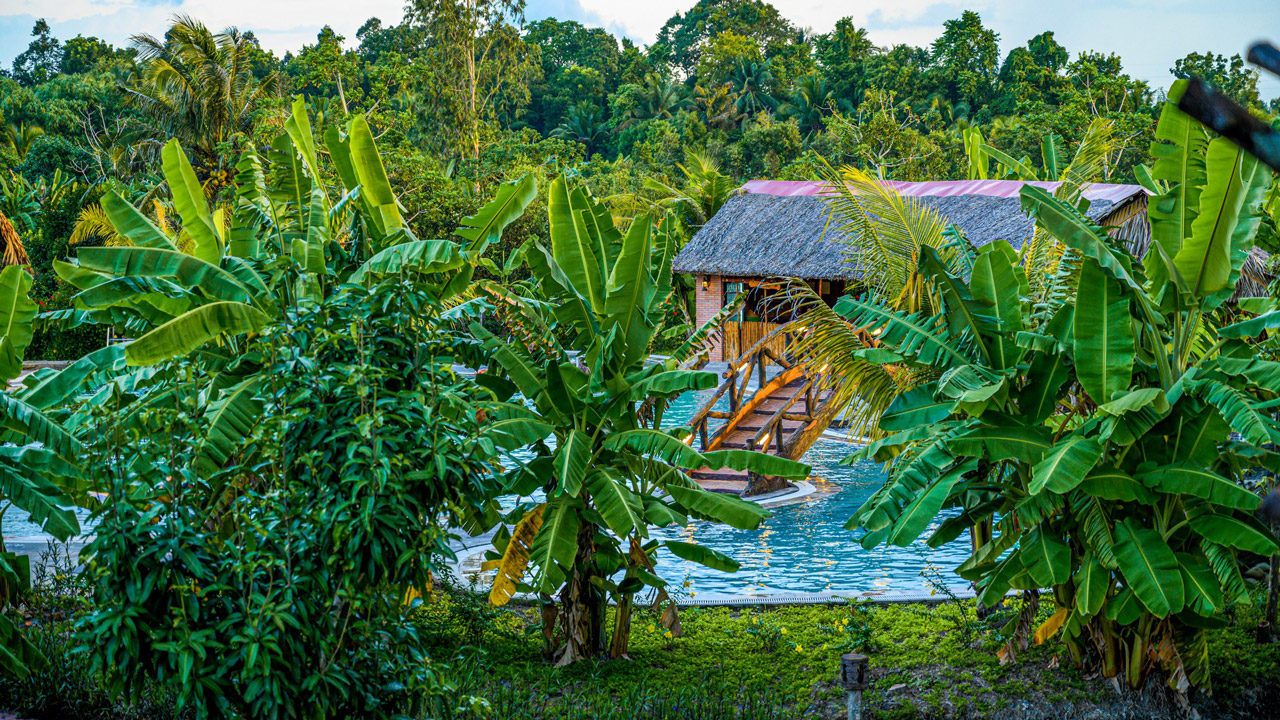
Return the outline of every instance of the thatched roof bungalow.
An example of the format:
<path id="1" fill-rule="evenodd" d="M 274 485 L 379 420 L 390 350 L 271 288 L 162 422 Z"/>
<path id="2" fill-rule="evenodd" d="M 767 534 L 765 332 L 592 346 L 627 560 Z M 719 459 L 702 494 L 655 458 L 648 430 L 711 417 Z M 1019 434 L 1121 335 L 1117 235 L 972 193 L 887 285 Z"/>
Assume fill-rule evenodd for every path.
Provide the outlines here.
<path id="1" fill-rule="evenodd" d="M 729 299 L 769 278 L 794 277 L 807 280 L 830 302 L 845 292 L 846 284 L 860 280 L 860 271 L 849 259 L 850 239 L 829 225 L 830 211 L 825 197 L 826 184 L 818 182 L 752 181 L 743 186 L 686 245 L 674 261 L 674 271 L 696 275 L 697 313 L 699 323 L 712 319 Z M 901 195 L 917 198 L 962 231 L 976 248 L 1002 238 L 1018 249 L 1033 235 L 1034 221 L 1023 214 L 1019 195 L 1023 181 L 888 182 Z M 1090 202 L 1086 215 L 1125 241 L 1136 256 L 1142 257 L 1150 241 L 1146 191 L 1138 185 L 1091 184 L 1082 193 Z M 742 315 L 726 325 L 722 345 L 712 349 L 711 360 L 733 360 L 775 326 L 759 315 L 750 300 Z M 1243 295 L 1265 293 L 1266 280 L 1261 271 L 1263 258 L 1252 258 L 1241 279 Z M 1051 190 L 1057 183 L 1034 183 Z"/>

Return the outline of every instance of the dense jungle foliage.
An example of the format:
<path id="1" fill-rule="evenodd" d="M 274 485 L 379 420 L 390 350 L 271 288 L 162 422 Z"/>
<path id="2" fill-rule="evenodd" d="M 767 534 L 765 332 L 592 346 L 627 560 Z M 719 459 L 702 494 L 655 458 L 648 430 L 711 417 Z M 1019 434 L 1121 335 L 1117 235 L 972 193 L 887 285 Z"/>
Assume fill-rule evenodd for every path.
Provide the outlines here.
<path id="1" fill-rule="evenodd" d="M 1111 120 L 1118 141 L 1099 178 L 1131 183 L 1134 168 L 1151 160 L 1147 155 L 1162 90 L 1126 74 L 1121 57 L 1062 46 L 1046 31 L 1000 58 L 996 35 L 975 12 L 963 12 L 929 47 L 878 47 L 847 18 L 821 35 L 799 28 L 768 3 L 706 0 L 669 19 L 649 48 L 573 21 L 523 18 L 523 0 L 414 0 L 401 18 L 370 18 L 351 39 L 322 29 L 314 43 L 279 56 L 261 48 L 250 27 L 220 29 L 180 16 L 162 37 L 139 35 L 119 49 L 95 37 L 56 38 L 43 20 L 35 24 L 30 45 L 0 78 L 0 208 L 23 238 L 36 274 L 33 296 L 46 309 L 69 309 L 72 290 L 51 271 L 51 263 L 79 247 L 111 243 L 115 238 L 97 202 L 109 188 L 134 201 L 161 223 L 172 217 L 156 161 L 165 142 L 176 137 L 208 192 L 229 192 L 242 151 L 270 143 L 297 93 L 316 117 L 317 136 L 362 112 L 374 132 L 412 228 L 419 237 L 440 237 L 474 211 L 497 183 L 532 172 L 542 181 L 561 171 L 576 176 L 624 218 L 656 205 L 680 207 L 683 231 L 706 220 L 739 181 L 755 177 L 816 178 L 824 166 L 852 165 L 899 181 L 966 177 L 965 132 L 978 130 L 988 146 L 1038 167 L 1042 140 L 1053 135 L 1069 149 L 1078 145 L 1096 118 Z M 1255 73 L 1235 58 L 1193 52 L 1170 69 L 1177 77 L 1204 76 L 1242 103 L 1264 110 Z M 105 341 L 103 328 L 78 327 L 57 332 L 39 328 L 28 357 L 72 359 Z M 499 266 L 529 238 L 547 238 L 545 213 L 533 212 L 507 233 L 493 260 Z"/>
<path id="2" fill-rule="evenodd" d="M 1270 473 L 1280 469 L 1278 296 L 1231 299 L 1254 249 L 1280 251 L 1280 188 L 1269 168 L 1178 110 L 1164 91 L 1126 75 L 1118 56 L 1063 49 L 1047 31 L 1000 59 L 996 36 L 973 11 L 948 22 L 932 46 L 877 48 L 848 19 L 815 36 L 762 1 L 705 0 L 669 20 L 649 48 L 573 22 L 524 19 L 522 0 L 413 0 L 398 25 L 370 18 L 350 44 L 326 27 L 312 44 L 278 59 L 246 31 L 177 17 L 162 38 L 138 34 L 121 50 L 92 37 L 59 41 L 42 20 L 0 84 L 0 329 L 1 499 L 59 541 L 82 533 L 73 505 L 94 511 L 83 573 L 68 564 L 28 584 L 29 558 L 0 550 L 0 695 L 31 713 L 69 711 L 78 692 L 92 711 L 213 717 L 487 717 L 495 706 L 532 717 L 593 717 L 621 696 L 653 717 L 779 717 L 840 712 L 828 662 L 844 649 L 882 652 L 873 699 L 882 715 L 934 714 L 934 696 L 891 699 L 906 683 L 938 690 L 921 655 L 997 692 L 968 708 L 981 715 L 1011 696 L 1018 655 L 1062 674 L 1022 680 L 1085 702 L 1107 677 L 1129 703 L 1166 684 L 1178 703 L 1219 686 L 1221 703 L 1252 710 L 1276 653 L 1241 649 L 1274 636 L 1275 598 L 1251 587 L 1278 551 L 1274 529 L 1254 517 Z M 928 542 L 972 538 L 972 557 L 957 569 L 979 596 L 935 609 L 791 608 L 772 613 L 680 609 L 680 588 L 655 570 L 658 551 L 732 573 L 738 561 L 702 544 L 652 538 L 649 529 L 704 521 L 755 530 L 769 510 L 692 482 L 685 471 L 724 467 L 782 478 L 807 477 L 804 463 L 740 449 L 695 451 L 690 429 L 662 423 L 670 399 L 718 385 L 716 374 L 692 368 L 720 317 L 698 327 L 689 306 L 692 279 L 671 273 L 674 255 L 745 179 L 837 179 L 831 217 L 857 240 L 866 282 L 830 307 L 798 284 L 777 296 L 803 312 L 793 350 L 815 364 L 873 441 L 861 456 L 892 463 L 888 482 L 850 520 L 866 547 L 913 544 L 942 510 L 955 510 Z M 941 216 L 880 181 L 947 179 L 1062 180 L 1050 190 L 1024 185 L 1020 204 L 1036 228 L 1019 251 L 1003 239 L 976 248 Z M 1148 188 L 1152 241 L 1140 257 L 1087 216 L 1086 185 L 1136 181 Z M 1240 59 L 1191 53 L 1171 72 L 1203 77 L 1275 125 L 1280 99 L 1265 103 Z M 449 535 L 492 531 L 487 599 L 448 581 Z M 696 674 L 719 651 L 719 684 L 646 687 L 633 668 Z M 747 674 L 741 656 L 781 669 Z M 24 360 L 71 359 L 31 372 Z M 722 707 L 745 687 L 751 700 Z"/>

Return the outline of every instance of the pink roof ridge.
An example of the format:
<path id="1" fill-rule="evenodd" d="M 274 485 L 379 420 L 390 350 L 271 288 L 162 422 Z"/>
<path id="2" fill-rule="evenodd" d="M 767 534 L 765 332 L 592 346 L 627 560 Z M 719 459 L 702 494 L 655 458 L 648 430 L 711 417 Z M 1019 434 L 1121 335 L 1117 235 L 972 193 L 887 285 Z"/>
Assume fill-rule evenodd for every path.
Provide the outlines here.
<path id="1" fill-rule="evenodd" d="M 1022 187 L 1028 183 L 1051 191 L 1060 186 L 1060 182 L 1005 180 L 950 180 L 924 182 L 882 181 L 904 197 L 944 197 L 974 195 L 1009 198 L 1018 197 Z M 742 186 L 741 190 L 747 193 L 786 197 L 793 196 L 812 196 L 825 194 L 829 185 L 822 181 L 751 180 Z M 1091 183 L 1084 187 L 1083 196 L 1091 201 L 1104 200 L 1117 203 L 1127 200 L 1138 193 L 1147 193 L 1140 185 L 1101 183 Z"/>

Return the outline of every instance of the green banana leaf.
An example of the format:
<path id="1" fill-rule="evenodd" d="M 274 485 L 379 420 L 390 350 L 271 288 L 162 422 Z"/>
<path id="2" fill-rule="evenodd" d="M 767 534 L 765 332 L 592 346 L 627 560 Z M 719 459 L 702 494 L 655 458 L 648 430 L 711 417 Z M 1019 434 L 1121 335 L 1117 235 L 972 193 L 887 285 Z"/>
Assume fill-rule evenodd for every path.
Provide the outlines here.
<path id="1" fill-rule="evenodd" d="M 348 279 L 349 283 L 367 285 L 383 277 L 401 273 L 421 275 L 430 275 L 454 272 L 466 267 L 467 263 L 457 244 L 446 240 L 415 240 L 391 246 L 378 252 L 358 268 Z"/>
<path id="2" fill-rule="evenodd" d="M 607 279 L 604 305 L 605 327 L 616 329 L 625 342 L 624 364 L 628 365 L 641 360 L 647 353 L 656 325 L 647 317 L 648 297 L 652 293 L 653 283 L 651 276 L 651 222 L 648 215 L 642 214 L 635 219 L 622 242 L 622 248 Z"/>
<path id="3" fill-rule="evenodd" d="M 935 394 L 937 387 L 936 383 L 930 383 L 909 390 L 896 396 L 881 416 L 879 425 L 882 430 L 889 432 L 896 432 L 923 425 L 929 425 L 947 419 L 955 410 L 958 401 L 950 398 L 936 398 Z"/>
<path id="4" fill-rule="evenodd" d="M 1161 492 L 1189 495 L 1201 498 L 1215 505 L 1252 512 L 1259 504 L 1261 498 L 1228 479 L 1197 465 L 1191 464 L 1174 464 L 1160 467 L 1142 474 L 1138 479 L 1146 486 Z"/>
<path id="5" fill-rule="evenodd" d="M 3 339 L 3 348 L 0 352 L 0 374 L 6 382 L 18 376 L 22 370 L 22 358 L 33 337 L 32 325 L 39 308 L 27 296 L 32 284 L 30 277 L 22 267 L 10 264 L 0 273 L 0 335 Z"/>
<path id="6" fill-rule="evenodd" d="M 1041 588 L 1049 588 L 1065 582 L 1071 576 L 1071 550 L 1065 543 L 1042 527 L 1038 527 L 1029 533 L 1023 536 L 1019 545 L 1022 562 L 1028 574 Z"/>
<path id="7" fill-rule="evenodd" d="M 80 268 L 118 277 L 175 278 L 181 286 L 192 291 L 198 290 L 211 299 L 249 303 L 254 302 L 253 294 L 234 276 L 216 265 L 178 251 L 152 248 L 112 247 L 80 248 L 78 255 Z"/>
<path id="8" fill-rule="evenodd" d="M 556 449 L 553 462 L 557 492 L 573 496 L 579 495 L 593 455 L 591 444 L 592 438 L 580 430 L 573 429 L 562 438 Z"/>
<path id="9" fill-rule="evenodd" d="M 662 544 L 676 556 L 687 561 L 694 562 L 709 568 L 725 572 L 736 572 L 740 567 L 740 563 L 723 553 L 701 545 L 676 541 L 667 541 Z"/>
<path id="10" fill-rule="evenodd" d="M 31 406 L 40 410 L 46 410 L 64 404 L 78 394 L 94 375 L 101 372 L 117 372 L 124 369 L 125 345 L 115 344 L 86 354 L 59 371 L 42 378 L 34 384 L 20 391 L 18 397 Z"/>
<path id="11" fill-rule="evenodd" d="M 100 204 L 114 230 L 136 246 L 177 250 L 171 239 L 134 206 L 119 196 L 115 191 L 111 190 L 103 195 Z"/>
<path id="12" fill-rule="evenodd" d="M 566 579 L 566 570 L 572 568 L 578 549 L 578 535 L 581 524 L 581 502 L 575 498 L 563 496 L 548 501 L 543 517 L 543 522 L 534 539 L 529 552 L 530 561 L 540 570 L 535 586 L 540 592 L 553 593 Z"/>
<path id="13" fill-rule="evenodd" d="M 1229 512 L 1215 512 L 1205 503 L 1193 503 L 1189 501 L 1187 505 L 1189 524 L 1194 531 L 1212 543 L 1267 556 L 1280 550 L 1274 537 L 1269 530 L 1250 515 L 1236 514 Z"/>
<path id="14" fill-rule="evenodd" d="M 1191 234 L 1173 257 L 1174 264 L 1190 286 L 1196 297 L 1203 300 L 1232 287 L 1234 283 L 1232 261 L 1233 250 L 1248 251 L 1253 231 L 1257 225 L 1257 217 L 1253 209 L 1262 198 L 1262 192 L 1269 175 L 1253 157 L 1225 138 L 1218 138 L 1209 143 L 1206 159 L 1207 184 L 1201 194 L 1198 213 L 1191 227 Z M 1233 247 L 1233 240 L 1245 241 L 1249 237 L 1246 247 Z"/>
<path id="15" fill-rule="evenodd" d="M 268 380 L 265 375 L 253 375 L 224 390 L 209 402 L 204 412 L 204 434 L 194 448 L 196 470 L 207 477 L 224 467 L 246 440 L 261 417 L 262 403 L 256 395 Z"/>
<path id="16" fill-rule="evenodd" d="M 771 516 L 769 512 L 755 503 L 742 500 L 736 497 L 704 490 L 691 483 L 688 486 L 669 482 L 664 488 L 670 493 L 672 499 L 693 515 L 723 523 L 740 530 L 757 530 L 761 521 Z"/>
<path id="17" fill-rule="evenodd" d="M 476 214 L 463 219 L 455 234 L 469 241 L 465 249 L 468 256 L 477 257 L 489 246 L 500 241 L 503 230 L 522 215 L 530 203 L 537 197 L 537 186 L 535 177 L 531 174 L 527 174 L 516 180 L 505 182 L 498 189 L 493 199 L 480 208 Z"/>
<path id="18" fill-rule="evenodd" d="M 1176 556 L 1159 532 L 1140 525 L 1132 519 L 1126 519 L 1117 524 L 1114 551 L 1116 559 L 1127 583 L 1144 606 L 1155 616 L 1162 618 L 1181 611 L 1184 606 L 1184 586 Z"/>
<path id="19" fill-rule="evenodd" d="M 1028 492 L 1034 495 L 1046 490 L 1057 493 L 1066 493 L 1078 486 L 1101 457 L 1103 448 L 1096 439 L 1073 434 L 1066 437 L 1051 450 L 1042 461 L 1034 466 Z"/>
<path id="20" fill-rule="evenodd" d="M 588 301 L 593 312 L 597 314 L 604 313 L 604 285 L 600 259 L 597 254 L 599 246 L 598 240 L 590 236 L 583 214 L 590 210 L 581 202 L 575 204 L 578 194 L 569 192 L 567 184 L 563 177 L 558 177 L 550 186 L 548 200 L 552 256 L 574 290 Z"/>
<path id="21" fill-rule="evenodd" d="M 163 171 L 179 214 L 183 221 L 183 230 L 191 236 L 195 246 L 192 254 L 205 262 L 217 265 L 222 256 L 223 242 L 213 217 L 209 211 L 203 188 L 199 182 L 179 142 L 175 139 L 169 141 L 162 150 Z"/>
<path id="22" fill-rule="evenodd" d="M 125 357 L 130 365 L 151 365 L 173 357 L 187 354 L 224 335 L 236 335 L 259 331 L 270 323 L 270 317 L 250 305 L 243 303 L 220 301 L 198 307 L 154 329 L 128 344 Z"/>
<path id="23" fill-rule="evenodd" d="M 20 471 L 4 463 L 0 463 L 0 495 L 17 507 L 28 513 L 31 521 L 38 525 L 42 531 L 63 542 L 80 533 L 80 528 L 75 513 L 67 507 L 73 503 L 61 489 L 38 474 Z"/>
<path id="24" fill-rule="evenodd" d="M 901 547 L 906 547 L 912 544 L 936 518 L 938 514 L 950 497 L 953 489 L 963 478 L 964 474 L 973 470 L 977 465 L 976 459 L 971 459 L 956 466 L 936 479 L 924 490 L 916 495 L 915 499 L 906 507 L 895 521 L 891 532 L 887 539 L 889 543 Z"/>
<path id="25" fill-rule="evenodd" d="M 1120 284 L 1110 279 L 1098 264 L 1090 258 L 1081 265 L 1074 320 L 1074 359 L 1077 378 L 1088 394 L 1100 405 L 1109 402 L 1113 396 L 1127 388 L 1132 378 L 1135 353 L 1135 341 L 1130 315 L 1130 299 Z"/>
<path id="26" fill-rule="evenodd" d="M 607 527 L 619 538 L 625 538 L 633 532 L 638 532 L 642 538 L 647 535 L 647 524 L 645 520 L 645 509 L 639 497 L 607 470 L 598 470 L 590 474 L 586 480 L 586 487 Z"/>

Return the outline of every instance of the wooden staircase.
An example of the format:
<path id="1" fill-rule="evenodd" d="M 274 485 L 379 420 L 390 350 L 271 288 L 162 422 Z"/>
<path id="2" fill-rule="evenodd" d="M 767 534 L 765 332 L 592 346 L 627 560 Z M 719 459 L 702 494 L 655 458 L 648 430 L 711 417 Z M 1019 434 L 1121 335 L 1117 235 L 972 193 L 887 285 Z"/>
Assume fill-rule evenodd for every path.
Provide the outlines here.
<path id="1" fill-rule="evenodd" d="M 691 425 L 703 451 L 736 449 L 759 451 L 797 461 L 823 433 L 838 412 L 828 387 L 828 379 L 805 363 L 795 363 L 767 348 L 769 340 L 790 328 L 782 326 L 755 344 L 731 365 L 718 389 L 692 417 Z M 746 497 L 774 492 L 788 487 L 785 480 L 741 471 L 700 469 L 692 472 L 690 476 L 706 489 Z M 727 392 L 730 408 L 727 412 L 712 409 Z M 709 427 L 710 420 L 727 421 L 712 432 Z M 757 389 L 747 398 L 747 390 L 754 376 Z M 769 365 L 776 365 L 779 371 L 769 378 Z"/>

